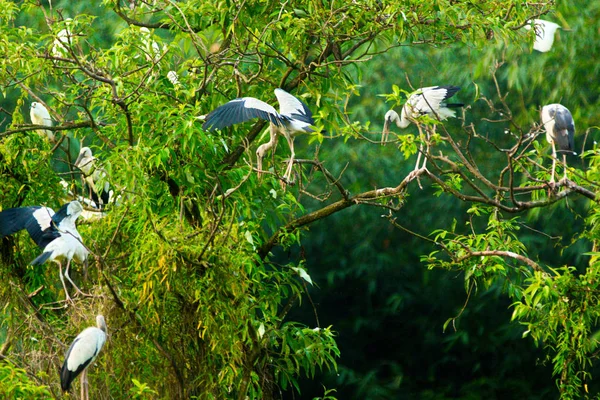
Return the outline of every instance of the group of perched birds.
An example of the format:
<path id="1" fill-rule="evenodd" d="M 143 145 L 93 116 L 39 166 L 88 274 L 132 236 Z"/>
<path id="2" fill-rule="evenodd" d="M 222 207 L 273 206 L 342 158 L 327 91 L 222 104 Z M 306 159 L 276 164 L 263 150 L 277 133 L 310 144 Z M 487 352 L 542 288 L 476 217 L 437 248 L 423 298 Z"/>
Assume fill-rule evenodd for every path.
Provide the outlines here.
<path id="1" fill-rule="evenodd" d="M 64 278 L 74 287 L 78 294 L 85 295 L 68 275 L 72 259 L 87 266 L 87 260 L 90 253 L 76 227 L 76 221 L 85 209 L 77 199 L 64 205 L 56 212 L 45 206 L 32 206 L 8 209 L 0 212 L 0 238 L 13 234 L 21 230 L 26 230 L 42 252 L 29 264 L 40 265 L 48 261 L 55 262 L 59 267 L 59 275 L 67 301 L 71 301 Z M 285 137 L 291 153 L 282 180 L 286 184 L 290 182 L 295 157 L 294 139 L 297 134 L 314 132 L 316 128 L 311 111 L 304 102 L 279 87 L 275 92 L 279 105 L 279 111 L 264 101 L 251 97 L 236 98 L 218 107 L 206 115 L 199 117 L 204 120 L 202 128 L 206 131 L 221 129 L 256 118 L 269 122 L 270 139 L 256 149 L 258 177 L 263 173 L 262 161 L 267 152 L 276 148 L 279 136 Z M 456 115 L 455 109 L 464 105 L 460 103 L 447 103 L 461 88 L 451 85 L 420 87 L 408 97 L 399 114 L 392 109 L 385 113 L 381 144 L 388 143 L 391 124 L 403 129 L 414 123 L 423 137 L 421 117 L 425 115 L 441 122 Z M 103 315 L 97 315 L 97 327 L 87 328 L 78 335 L 68 350 L 60 373 L 62 390 L 69 390 L 71 383 L 93 361 L 106 341 L 106 325 Z M 552 148 L 553 165 L 550 182 L 554 182 L 557 152 L 562 152 L 566 178 L 566 154 L 574 151 L 574 125 L 572 116 L 567 108 L 559 104 L 550 104 L 541 108 L 541 120 Z M 101 209 L 110 201 L 110 190 L 105 171 L 97 166 L 96 160 L 89 147 L 82 147 L 74 166 L 81 171 L 84 187 L 87 192 L 91 205 Z M 54 131 L 42 127 L 52 127 L 52 117 L 41 102 L 32 102 L 30 109 L 30 116 L 32 124 L 41 126 L 38 133 L 54 143 L 56 139 Z M 534 27 L 541 27 L 534 48 L 539 51 L 549 51 L 554 39 L 554 31 L 560 26 L 547 21 L 535 20 Z M 428 148 L 424 151 L 421 144 L 416 162 L 415 171 L 425 168 L 429 151 L 428 140 L 423 140 Z M 82 397 L 87 398 L 87 385 L 82 384 Z"/>

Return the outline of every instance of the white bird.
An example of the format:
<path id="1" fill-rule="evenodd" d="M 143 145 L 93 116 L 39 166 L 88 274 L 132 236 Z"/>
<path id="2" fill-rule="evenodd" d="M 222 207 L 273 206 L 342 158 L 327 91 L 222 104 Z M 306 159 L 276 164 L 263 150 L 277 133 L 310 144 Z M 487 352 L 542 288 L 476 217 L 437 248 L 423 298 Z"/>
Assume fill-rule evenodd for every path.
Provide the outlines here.
<path id="1" fill-rule="evenodd" d="M 536 50 L 540 52 L 548 52 L 552 48 L 554 41 L 555 37 L 555 33 L 561 26 L 553 22 L 540 19 L 536 19 L 527 22 L 532 23 L 536 36 L 533 47 Z M 525 25 L 525 29 L 531 30 L 532 26 L 530 25 Z"/>
<path id="2" fill-rule="evenodd" d="M 59 276 L 63 286 L 67 300 L 71 302 L 64 280 L 62 269 L 62 261 L 67 261 L 64 275 L 73 286 L 79 294 L 83 294 L 70 278 L 68 271 L 72 258 L 78 262 L 86 264 L 89 252 L 83 244 L 81 236 L 77 230 L 75 222 L 84 209 L 78 201 L 73 201 L 64 205 L 55 213 L 50 207 L 34 206 L 8 209 L 0 212 L 0 238 L 13 234 L 21 230 L 26 229 L 32 239 L 43 252 L 33 260 L 29 265 L 40 265 L 50 260 L 58 264 L 59 268 Z"/>
<path id="3" fill-rule="evenodd" d="M 557 146 L 559 151 L 563 154 L 564 174 L 564 179 L 567 179 L 566 157 L 567 153 L 576 154 L 574 150 L 575 148 L 574 140 L 575 130 L 574 121 L 571 113 L 567 108 L 560 104 L 551 104 L 543 107 L 541 111 L 541 121 L 546 131 L 546 139 L 552 146 L 552 152 L 553 162 L 550 182 L 554 182 L 555 171 L 557 156 Z"/>
<path id="4" fill-rule="evenodd" d="M 82 147 L 76 160 L 74 165 L 81 170 L 84 183 L 91 198 L 97 206 L 97 208 L 103 208 L 110 201 L 111 195 L 109 182 L 107 180 L 107 175 L 105 171 L 97 166 L 97 158 L 93 156 L 91 149 L 88 147 Z"/>
<path id="5" fill-rule="evenodd" d="M 32 102 L 30 108 L 30 116 L 32 124 L 37 125 L 52 126 L 53 124 L 52 120 L 48 111 L 41 103 L 36 102 Z M 40 135 L 46 135 L 51 142 L 54 142 L 55 138 L 53 131 L 44 129 L 37 130 Z"/>
<path id="6" fill-rule="evenodd" d="M 436 86 L 420 88 L 411 94 L 402 108 L 400 116 L 395 110 L 390 110 L 386 113 L 382 135 L 382 144 L 385 144 L 388 139 L 390 125 L 393 121 L 398 127 L 403 129 L 408 127 L 411 122 L 415 123 L 419 130 L 420 135 L 422 136 L 421 126 L 416 119 L 421 116 L 426 115 L 438 120 L 443 121 L 450 117 L 456 117 L 456 112 L 450 108 L 462 107 L 464 105 L 459 103 L 447 104 L 445 101 L 455 95 L 461 88 L 457 86 Z M 423 146 L 421 145 L 417 159 L 415 171 L 419 169 L 420 159 L 423 152 Z M 425 158 L 422 168 L 425 168 L 427 159 Z M 427 142 L 427 153 L 429 149 L 429 145 Z"/>
<path id="7" fill-rule="evenodd" d="M 82 373 L 81 384 L 81 389 L 82 399 L 89 399 L 87 376 L 86 369 L 96 358 L 101 350 L 107 338 L 107 328 L 104 317 L 99 314 L 96 318 L 97 327 L 89 327 L 83 330 L 75 339 L 67 351 L 63 365 L 60 373 L 62 391 L 68 391 L 72 383 L 80 373 Z"/>
<path id="8" fill-rule="evenodd" d="M 145 57 L 148 62 L 157 63 L 160 59 L 162 55 L 159 45 L 155 41 L 151 39 L 152 35 L 151 31 L 145 27 L 141 27 L 140 31 L 142 34 L 142 43 L 143 49 L 145 53 Z M 166 46 L 162 49 L 166 52 Z"/>
<path id="9" fill-rule="evenodd" d="M 53 43 L 51 53 L 53 57 L 61 58 L 65 58 L 69 56 L 69 51 L 68 49 L 71 45 L 74 37 L 69 30 L 72 20 L 71 18 L 66 18 L 64 21 L 66 26 L 67 27 L 59 31 L 56 38 Z"/>
<path id="10" fill-rule="evenodd" d="M 294 139 L 297 134 L 313 132 L 314 121 L 310 110 L 307 105 L 297 98 L 280 88 L 274 91 L 280 106 L 280 112 L 276 111 L 274 107 L 258 99 L 250 97 L 237 98 L 215 109 L 206 116 L 203 126 L 204 130 L 222 129 L 235 124 L 245 122 L 254 118 L 259 118 L 270 122 L 270 141 L 258 147 L 256 151 L 258 161 L 257 166 L 259 178 L 262 171 L 262 159 L 267 151 L 276 146 L 279 134 L 285 138 L 290 148 L 291 155 L 283 179 L 289 183 L 295 155 L 294 148 Z"/>

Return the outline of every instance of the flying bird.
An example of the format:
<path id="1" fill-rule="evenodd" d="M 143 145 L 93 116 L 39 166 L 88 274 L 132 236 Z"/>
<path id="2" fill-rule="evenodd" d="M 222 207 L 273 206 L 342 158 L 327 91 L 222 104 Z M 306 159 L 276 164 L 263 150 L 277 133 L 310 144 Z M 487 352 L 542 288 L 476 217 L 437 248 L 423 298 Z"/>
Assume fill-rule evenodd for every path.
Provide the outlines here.
<path id="1" fill-rule="evenodd" d="M 59 276 L 65 291 L 66 299 L 71 302 L 65 283 L 62 270 L 62 262 L 67 261 L 64 275 L 73 286 L 77 292 L 83 294 L 79 288 L 73 282 L 68 274 L 71 260 L 86 264 L 89 252 L 82 242 L 81 236 L 77 230 L 75 222 L 84 209 L 78 201 L 73 201 L 63 205 L 56 214 L 50 207 L 34 206 L 8 209 L 0 212 L 0 238 L 13 234 L 21 230 L 26 229 L 32 239 L 43 252 L 33 260 L 29 265 L 39 265 L 51 260 L 59 265 Z"/>
<path id="2" fill-rule="evenodd" d="M 257 166 L 259 178 L 262 171 L 262 159 L 267 151 L 276 146 L 279 134 L 285 138 L 290 148 L 290 157 L 283 179 L 289 183 L 295 155 L 294 148 L 294 139 L 297 134 L 313 132 L 314 121 L 311 111 L 305 103 L 282 89 L 278 88 L 274 91 L 280 106 L 280 112 L 276 111 L 274 107 L 258 99 L 250 97 L 237 98 L 215 109 L 206 116 L 203 126 L 203 130 L 211 130 L 220 129 L 256 118 L 264 119 L 270 123 L 270 140 L 266 143 L 259 146 L 256 152 L 258 161 Z"/>
<path id="3" fill-rule="evenodd" d="M 575 146 L 574 142 L 575 128 L 573 118 L 571 113 L 567 108 L 560 104 L 551 104 L 543 107 L 541 111 L 541 121 L 546 131 L 546 139 L 552 146 L 552 154 L 553 162 L 550 182 L 554 182 L 555 171 L 557 156 L 557 146 L 558 152 L 562 153 L 564 168 L 564 179 L 567 179 L 566 157 L 567 153 L 576 154 L 574 150 Z"/>
<path id="4" fill-rule="evenodd" d="M 548 52 L 552 48 L 554 41 L 555 37 L 555 33 L 561 26 L 553 22 L 545 20 L 539 19 L 534 19 L 533 22 L 529 21 L 530 24 L 532 23 L 536 36 L 533 47 L 536 50 L 540 52 Z M 529 25 L 525 25 L 525 29 L 530 30 L 532 27 Z"/>
<path id="5" fill-rule="evenodd" d="M 103 169 L 97 166 L 97 160 L 89 147 L 82 147 L 76 160 L 74 165 L 81 170 L 84 183 L 84 187 L 86 187 L 90 198 L 92 199 L 99 209 L 108 203 L 111 197 L 110 186 L 109 182 L 107 180 L 107 174 Z"/>
<path id="6" fill-rule="evenodd" d="M 30 116 L 32 124 L 36 125 L 53 126 L 52 120 L 48 111 L 41 103 L 36 102 L 32 102 L 30 108 Z M 54 142 L 55 138 L 53 131 L 45 129 L 41 129 L 37 131 L 41 135 L 46 135 L 51 142 Z"/>
<path id="7" fill-rule="evenodd" d="M 385 115 L 384 125 L 382 135 L 382 145 L 387 142 L 390 130 L 390 126 L 393 122 L 400 128 L 407 128 L 411 122 L 415 123 L 419 130 L 420 136 L 422 136 L 421 126 L 416 120 L 419 116 L 427 115 L 435 119 L 442 121 L 450 117 L 455 117 L 457 113 L 451 108 L 456 108 L 464 106 L 464 104 L 456 103 L 446 103 L 446 101 L 457 93 L 461 87 L 446 85 L 420 88 L 411 94 L 402 108 L 400 116 L 393 110 L 389 110 Z M 419 169 L 420 159 L 423 152 L 423 146 L 421 145 L 416 164 L 415 171 Z M 425 168 L 427 159 L 425 159 L 421 168 Z M 429 145 L 427 142 L 427 154 L 429 150 Z"/>
<path id="8" fill-rule="evenodd" d="M 80 373 L 82 374 L 81 383 L 81 399 L 89 399 L 87 376 L 87 367 L 95 360 L 102 348 L 107 338 L 107 328 L 104 317 L 99 314 L 96 318 L 97 327 L 89 327 L 83 330 L 75 339 L 69 348 L 65 356 L 65 359 L 60 372 L 61 384 L 62 391 L 68 391 L 72 383 Z"/>

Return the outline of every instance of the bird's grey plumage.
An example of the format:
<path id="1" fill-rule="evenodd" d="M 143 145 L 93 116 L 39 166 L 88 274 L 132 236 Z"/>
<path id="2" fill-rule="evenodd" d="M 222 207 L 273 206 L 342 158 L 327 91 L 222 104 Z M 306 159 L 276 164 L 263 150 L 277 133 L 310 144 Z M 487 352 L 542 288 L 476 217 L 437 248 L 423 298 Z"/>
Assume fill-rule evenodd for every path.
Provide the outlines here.
<path id="1" fill-rule="evenodd" d="M 110 189 L 110 185 L 107 179 L 107 174 L 102 168 L 98 166 L 98 162 L 96 158 L 89 147 L 82 147 L 76 160 L 74 165 L 81 170 L 83 177 L 84 187 L 86 187 L 91 199 L 93 200 L 97 208 L 101 208 L 109 202 L 111 197 Z"/>
<path id="2" fill-rule="evenodd" d="M 296 134 L 312 132 L 314 123 L 311 111 L 305 103 L 280 88 L 274 90 L 280 106 L 280 112 L 276 111 L 274 107 L 261 100 L 250 97 L 237 98 L 217 108 L 206 115 L 203 130 L 210 130 L 220 129 L 256 118 L 262 119 L 269 122 L 271 131 L 269 141 L 258 148 L 256 152 L 258 160 L 258 172 L 259 176 L 262 169 L 262 159 L 265 153 L 277 144 L 277 135 L 285 136 L 290 148 L 291 155 L 283 178 L 289 181 L 295 155 L 293 141 Z"/>
<path id="3" fill-rule="evenodd" d="M 563 161 L 565 164 L 565 172 L 564 177 L 566 180 L 566 154 L 575 154 L 575 142 L 574 144 L 575 128 L 574 121 L 571 112 L 565 106 L 555 103 L 542 107 L 541 113 L 541 120 L 546 132 L 546 139 L 552 145 L 553 157 L 553 164 L 550 182 L 554 182 L 554 175 L 557 151 L 563 153 Z"/>
<path id="4" fill-rule="evenodd" d="M 89 327 L 82 331 L 75 339 L 67 351 L 63 365 L 60 372 L 61 382 L 61 387 L 63 391 L 68 391 L 74 379 L 81 373 L 96 359 L 106 340 L 107 327 L 103 315 L 96 316 L 97 327 Z"/>

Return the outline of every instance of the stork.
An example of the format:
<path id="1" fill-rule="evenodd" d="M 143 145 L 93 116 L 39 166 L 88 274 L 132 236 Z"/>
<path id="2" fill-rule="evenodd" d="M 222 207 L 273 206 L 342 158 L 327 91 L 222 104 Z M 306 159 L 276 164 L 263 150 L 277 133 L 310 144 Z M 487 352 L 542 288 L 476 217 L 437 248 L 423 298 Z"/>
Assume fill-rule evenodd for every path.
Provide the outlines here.
<path id="1" fill-rule="evenodd" d="M 32 102 L 30 106 L 30 116 L 32 124 L 36 125 L 53 126 L 52 120 L 48 111 L 44 105 L 40 103 L 36 102 Z M 45 129 L 41 129 L 37 131 L 41 135 L 45 134 L 50 141 L 54 143 L 55 137 L 53 131 Z"/>
<path id="2" fill-rule="evenodd" d="M 532 21 L 527 21 L 532 24 L 536 36 L 533 47 L 536 50 L 540 52 L 548 52 L 552 48 L 554 41 L 555 37 L 555 33 L 561 26 L 553 22 L 545 20 L 539 19 L 535 19 Z M 532 27 L 529 25 L 525 25 L 525 29 L 530 30 Z"/>
<path id="3" fill-rule="evenodd" d="M 34 206 L 8 209 L 0 212 L 0 238 L 13 234 L 21 230 L 26 229 L 32 239 L 43 252 L 33 260 L 29 265 L 41 265 L 49 260 L 59 264 L 59 276 L 64 289 L 67 301 L 72 301 L 67 290 L 62 271 L 62 261 L 67 261 L 64 275 L 78 293 L 84 295 L 71 279 L 69 275 L 69 269 L 72 258 L 87 266 L 88 249 L 83 245 L 81 236 L 77 230 L 75 222 L 84 209 L 78 201 L 73 201 L 64 205 L 55 213 L 50 207 Z"/>
<path id="4" fill-rule="evenodd" d="M 97 160 L 89 147 L 82 147 L 76 160 L 74 165 L 81 170 L 84 183 L 87 188 L 89 196 L 100 209 L 109 202 L 111 195 L 109 182 L 106 180 L 107 176 L 106 172 L 102 169 L 97 167 Z M 101 185 L 101 190 L 97 187 Z"/>
<path id="5" fill-rule="evenodd" d="M 415 123 L 419 131 L 420 137 L 422 137 L 422 130 L 417 118 L 423 115 L 427 115 L 440 121 L 446 120 L 447 118 L 456 116 L 455 111 L 450 108 L 464 107 L 464 104 L 457 103 L 449 104 L 445 101 L 455 95 L 461 88 L 457 86 L 447 86 L 436 86 L 420 88 L 411 94 L 402 108 L 400 116 L 395 110 L 390 110 L 386 113 L 382 135 L 382 145 L 385 145 L 389 135 L 389 129 L 392 122 L 402 129 L 407 128 L 411 122 Z M 423 150 L 423 145 L 421 144 L 415 168 L 415 171 L 426 167 L 427 158 L 425 157 L 422 167 L 419 168 L 420 161 Z M 429 144 L 427 140 L 427 154 L 429 151 Z"/>
<path id="6" fill-rule="evenodd" d="M 554 179 L 557 156 L 557 145 L 558 147 L 558 152 L 562 152 L 564 168 L 564 180 L 567 180 L 567 170 L 566 157 L 567 153 L 576 154 L 574 150 L 575 148 L 574 140 L 575 128 L 573 118 L 570 111 L 562 105 L 554 103 L 543 107 L 541 111 L 541 120 L 546 132 L 546 139 L 552 146 L 552 154 L 553 162 L 550 182 L 553 183 Z"/>
<path id="7" fill-rule="evenodd" d="M 290 157 L 283 179 L 289 183 L 295 155 L 294 148 L 294 139 L 297 134 L 313 132 L 314 121 L 310 110 L 306 104 L 294 96 L 277 87 L 274 92 L 280 105 L 280 112 L 276 111 L 274 107 L 258 99 L 250 97 L 237 98 L 215 109 L 206 116 L 203 129 L 207 130 L 222 129 L 229 126 L 247 121 L 254 118 L 259 118 L 270 122 L 270 140 L 258 147 L 256 151 L 258 176 L 260 177 L 262 172 L 262 160 L 266 152 L 276 146 L 279 134 L 285 138 L 290 148 Z"/>
<path id="8" fill-rule="evenodd" d="M 97 327 L 89 327 L 83 330 L 75 339 L 69 348 L 65 356 L 65 359 L 60 372 L 61 384 L 62 391 L 68 391 L 72 383 L 80 373 L 82 374 L 81 381 L 81 399 L 89 399 L 87 375 L 87 367 L 96 359 L 106 340 L 107 334 L 107 328 L 104 317 L 99 314 L 96 318 Z"/>

